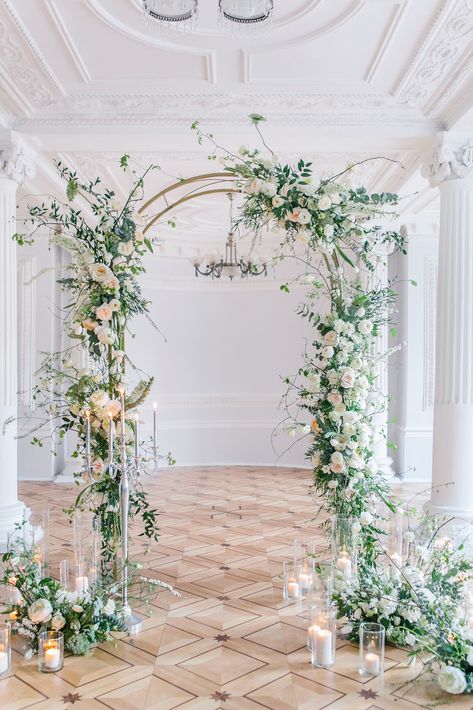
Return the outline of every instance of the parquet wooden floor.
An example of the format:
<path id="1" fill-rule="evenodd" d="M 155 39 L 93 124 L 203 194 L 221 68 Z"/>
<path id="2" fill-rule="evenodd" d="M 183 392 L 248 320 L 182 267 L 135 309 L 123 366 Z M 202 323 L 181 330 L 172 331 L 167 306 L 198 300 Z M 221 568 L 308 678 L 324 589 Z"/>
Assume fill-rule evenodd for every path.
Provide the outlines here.
<path id="1" fill-rule="evenodd" d="M 312 669 L 306 647 L 306 626 L 302 607 L 282 600 L 281 561 L 292 556 L 294 539 L 323 541 L 313 518 L 317 509 L 307 495 L 310 472 L 294 469 L 221 467 L 197 469 L 166 469 L 145 482 L 154 504 L 160 509 L 161 540 L 146 558 L 141 538 L 133 540 L 132 555 L 183 593 L 179 600 L 164 592 L 155 602 L 154 611 L 140 634 L 99 648 L 90 658 L 68 657 L 63 670 L 56 674 L 39 674 L 35 660 L 26 663 L 14 652 L 14 676 L 0 681 L 0 709 L 19 710 L 23 708 L 91 710 L 109 708 L 120 710 L 221 710 L 316 710 L 329 707 L 334 710 L 403 710 L 432 707 L 447 702 L 457 710 L 473 710 L 473 698 L 466 696 L 457 699 L 441 694 L 433 682 L 423 680 L 414 685 L 408 683 L 421 669 L 407 667 L 404 652 L 388 647 L 384 680 L 367 681 L 359 677 L 357 647 L 340 641 L 335 666 L 330 670 Z M 21 499 L 33 508 L 44 502 L 52 502 L 51 558 L 57 562 L 71 543 L 71 529 L 61 510 L 76 493 L 73 485 L 46 483 L 23 483 L 20 487 Z"/>

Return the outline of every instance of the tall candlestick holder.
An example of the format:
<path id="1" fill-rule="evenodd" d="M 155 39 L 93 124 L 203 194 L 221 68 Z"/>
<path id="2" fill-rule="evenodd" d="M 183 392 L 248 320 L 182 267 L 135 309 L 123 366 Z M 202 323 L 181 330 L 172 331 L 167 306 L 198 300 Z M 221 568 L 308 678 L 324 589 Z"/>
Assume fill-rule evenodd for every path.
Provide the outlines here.
<path id="1" fill-rule="evenodd" d="M 125 417 L 126 413 L 125 392 L 123 387 L 119 389 L 121 406 L 120 419 L 120 434 L 115 435 L 115 425 L 112 413 L 109 413 L 108 442 L 108 452 L 106 464 L 98 470 L 94 470 L 93 464 L 90 452 L 90 421 L 86 413 L 85 430 L 86 434 L 85 459 L 86 473 L 90 480 L 97 482 L 102 481 L 106 475 L 113 479 L 119 479 L 119 502 L 121 537 L 121 591 L 124 620 L 130 634 L 137 634 L 141 629 L 145 616 L 131 609 L 128 599 L 129 579 L 129 534 L 130 490 L 132 486 L 139 482 L 140 472 L 146 468 L 146 462 L 151 460 L 154 472 L 158 471 L 158 462 L 160 458 L 157 442 L 157 428 L 156 403 L 153 407 L 153 433 L 152 446 L 141 448 L 139 438 L 139 417 L 136 412 L 133 420 L 134 440 L 133 444 L 127 441 Z M 119 446 L 115 447 L 115 436 Z M 117 447 L 118 455 L 114 452 Z"/>

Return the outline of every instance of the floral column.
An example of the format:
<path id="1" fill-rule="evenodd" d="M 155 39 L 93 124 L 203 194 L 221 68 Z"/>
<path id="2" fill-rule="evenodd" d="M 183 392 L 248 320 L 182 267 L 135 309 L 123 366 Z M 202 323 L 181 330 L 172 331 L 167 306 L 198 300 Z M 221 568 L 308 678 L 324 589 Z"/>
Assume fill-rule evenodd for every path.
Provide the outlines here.
<path id="1" fill-rule="evenodd" d="M 436 365 L 433 443 L 433 486 L 430 505 L 434 512 L 444 512 L 449 515 L 473 517 L 473 470 L 471 451 L 473 436 L 473 140 L 458 135 L 445 133 L 439 136 L 433 155 L 424 172 L 434 186 L 438 186 L 440 191 L 440 221 L 437 306 Z"/>
<path id="2" fill-rule="evenodd" d="M 8 426 L 4 426 L 5 421 L 15 419 L 17 415 L 17 272 L 16 245 L 11 236 L 16 232 L 16 193 L 18 185 L 27 177 L 32 174 L 32 169 L 18 144 L 10 142 L 6 145 L 0 143 L 0 450 L 1 470 L 0 529 L 0 550 L 5 548 L 9 533 L 22 516 L 24 507 L 17 497 L 17 459 L 16 422 L 12 421 Z"/>

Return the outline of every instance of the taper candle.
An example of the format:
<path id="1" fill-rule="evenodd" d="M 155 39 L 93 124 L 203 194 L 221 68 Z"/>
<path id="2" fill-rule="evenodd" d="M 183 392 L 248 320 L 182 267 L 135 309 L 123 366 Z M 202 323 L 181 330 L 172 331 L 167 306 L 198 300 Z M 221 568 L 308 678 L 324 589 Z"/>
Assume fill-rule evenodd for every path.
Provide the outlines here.
<path id="1" fill-rule="evenodd" d="M 153 402 L 153 446 L 155 450 L 157 446 L 157 401 Z"/>

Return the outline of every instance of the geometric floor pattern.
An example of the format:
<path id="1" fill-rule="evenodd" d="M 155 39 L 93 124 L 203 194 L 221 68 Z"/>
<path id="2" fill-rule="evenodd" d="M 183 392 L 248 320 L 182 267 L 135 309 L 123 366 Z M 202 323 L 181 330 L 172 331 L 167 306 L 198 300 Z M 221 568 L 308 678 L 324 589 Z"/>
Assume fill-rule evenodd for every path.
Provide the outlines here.
<path id="1" fill-rule="evenodd" d="M 13 653 L 14 675 L 0 681 L 0 706 L 2 710 L 74 708 L 80 710 L 111 708 L 115 710 L 259 710 L 322 710 L 401 710 L 438 707 L 446 702 L 457 710 L 473 710 L 473 699 L 466 696 L 455 700 L 442 694 L 431 680 L 412 681 L 421 668 L 407 666 L 405 652 L 387 647 L 384 680 L 365 681 L 359 677 L 357 648 L 343 641 L 338 644 L 336 663 L 332 670 L 312 669 L 306 647 L 306 624 L 303 607 L 282 600 L 280 572 L 283 560 L 292 556 L 294 539 L 315 540 L 322 546 L 314 502 L 307 495 L 310 478 L 309 471 L 285 468 L 212 467 L 166 469 L 145 482 L 153 504 L 159 508 L 160 541 L 146 557 L 142 540 L 133 540 L 131 556 L 182 593 L 180 599 L 163 592 L 154 603 L 154 612 L 140 634 L 98 648 L 90 658 L 67 657 L 63 670 L 55 674 L 39 674 L 35 660 L 24 663 L 18 653 Z M 61 509 L 69 504 L 78 490 L 73 485 L 38 482 L 20 484 L 21 499 L 32 508 L 53 501 L 50 558 L 57 562 L 71 544 L 71 529 Z"/>

